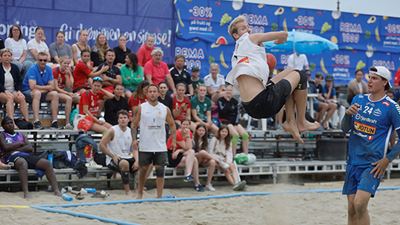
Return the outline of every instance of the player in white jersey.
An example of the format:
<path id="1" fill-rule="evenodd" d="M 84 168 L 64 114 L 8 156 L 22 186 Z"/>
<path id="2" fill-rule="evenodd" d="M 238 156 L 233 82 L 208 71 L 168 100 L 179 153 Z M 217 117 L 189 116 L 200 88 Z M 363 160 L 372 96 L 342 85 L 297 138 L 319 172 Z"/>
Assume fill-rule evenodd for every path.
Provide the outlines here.
<path id="1" fill-rule="evenodd" d="M 298 142 L 303 143 L 299 132 L 310 130 L 314 130 L 320 127 L 320 123 L 310 123 L 305 118 L 307 95 L 307 75 L 303 72 L 296 70 L 285 70 L 268 80 L 269 74 L 269 69 L 266 60 L 265 49 L 262 42 L 273 41 L 278 44 L 283 43 L 287 40 L 287 32 L 278 32 L 258 33 L 250 34 L 251 31 L 245 17 L 239 16 L 233 20 L 229 26 L 228 30 L 230 34 L 236 41 L 235 49 L 232 58 L 232 69 L 227 76 L 226 81 L 238 87 L 244 108 L 249 115 L 255 118 L 265 118 L 274 116 L 285 104 L 286 116 L 286 121 L 282 127 L 293 136 Z"/>
<path id="2" fill-rule="evenodd" d="M 164 169 L 168 162 L 167 155 L 165 122 L 169 123 L 170 135 L 172 135 L 172 149 L 176 149 L 176 130 L 175 123 L 170 110 L 164 105 L 158 102 L 159 91 L 157 85 L 152 84 L 148 87 L 147 98 L 147 102 L 140 105 L 138 110 L 132 123 L 132 130 L 133 144 L 134 148 L 138 148 L 138 143 L 136 139 L 137 135 L 137 128 L 140 127 L 139 159 L 139 172 L 138 193 L 137 198 L 139 199 L 143 198 L 143 193 L 144 187 L 151 164 L 155 166 L 156 175 L 157 197 L 161 199 L 164 185 Z"/>
<path id="3" fill-rule="evenodd" d="M 100 144 L 100 148 L 102 152 L 106 155 L 106 163 L 109 168 L 115 171 L 120 173 L 124 189 L 126 194 L 130 194 L 129 178 L 129 174 L 132 173 L 132 174 L 139 168 L 138 163 L 138 151 L 133 149 L 132 141 L 132 135 L 131 130 L 128 126 L 129 121 L 128 112 L 125 110 L 120 110 L 117 114 L 118 120 L 118 124 L 109 129 L 106 133 L 102 138 Z"/>

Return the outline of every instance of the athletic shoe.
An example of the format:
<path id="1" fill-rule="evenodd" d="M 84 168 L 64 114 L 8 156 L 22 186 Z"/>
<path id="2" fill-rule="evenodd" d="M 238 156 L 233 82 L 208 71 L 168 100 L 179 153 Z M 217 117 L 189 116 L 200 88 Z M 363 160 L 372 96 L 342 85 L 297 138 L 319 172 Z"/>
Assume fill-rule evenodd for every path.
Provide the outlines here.
<path id="1" fill-rule="evenodd" d="M 34 125 L 34 129 L 39 130 L 43 129 L 43 128 L 40 121 L 36 121 L 32 124 Z"/>
<path id="2" fill-rule="evenodd" d="M 212 192 L 216 191 L 216 189 L 211 185 L 213 184 L 209 184 L 205 186 L 205 189 Z"/>
<path id="3" fill-rule="evenodd" d="M 90 168 L 99 169 L 103 167 L 103 166 L 97 164 L 94 160 L 90 160 L 89 162 L 84 165 L 88 168 Z"/>
<path id="4" fill-rule="evenodd" d="M 246 181 L 241 181 L 237 183 L 233 186 L 233 190 L 236 191 L 243 191 L 245 189 L 246 185 Z"/>
<path id="5" fill-rule="evenodd" d="M 58 121 L 54 121 L 53 123 L 52 121 L 50 128 L 53 129 L 58 129 Z"/>
<path id="6" fill-rule="evenodd" d="M 202 185 L 200 184 L 196 185 L 195 184 L 194 189 L 198 192 L 204 192 L 204 189 Z"/>
<path id="7" fill-rule="evenodd" d="M 192 182 L 193 180 L 193 176 L 191 175 L 189 175 L 184 178 L 184 182 Z"/>

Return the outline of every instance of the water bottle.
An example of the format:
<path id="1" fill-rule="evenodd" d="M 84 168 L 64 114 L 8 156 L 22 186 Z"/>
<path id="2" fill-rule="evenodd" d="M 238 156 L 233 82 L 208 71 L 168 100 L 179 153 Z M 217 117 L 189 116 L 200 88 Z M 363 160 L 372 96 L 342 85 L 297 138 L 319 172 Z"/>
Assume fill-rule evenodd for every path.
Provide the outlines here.
<path id="1" fill-rule="evenodd" d="M 48 160 L 51 166 L 53 166 L 53 160 L 54 156 L 52 151 L 48 151 Z"/>
<path id="2" fill-rule="evenodd" d="M 96 193 L 96 188 L 85 188 L 86 192 L 89 193 Z"/>
<path id="3" fill-rule="evenodd" d="M 73 199 L 74 198 L 70 195 L 66 193 L 63 193 L 62 196 L 63 200 L 68 201 L 72 201 Z"/>

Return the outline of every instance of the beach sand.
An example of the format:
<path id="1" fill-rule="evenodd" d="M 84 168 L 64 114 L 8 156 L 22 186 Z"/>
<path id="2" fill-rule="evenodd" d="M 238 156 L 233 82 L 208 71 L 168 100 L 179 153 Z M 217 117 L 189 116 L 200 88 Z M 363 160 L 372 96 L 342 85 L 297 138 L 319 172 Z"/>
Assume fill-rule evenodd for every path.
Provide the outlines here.
<path id="1" fill-rule="evenodd" d="M 240 225 L 244 224 L 265 225 L 338 225 L 347 223 L 347 201 L 345 196 L 338 192 L 332 193 L 308 193 L 274 194 L 266 196 L 231 198 L 227 199 L 214 199 L 210 200 L 130 204 L 102 205 L 66 208 L 67 210 L 121 220 L 144 225 L 175 225 L 179 224 L 190 225 Z M 106 224 L 99 221 L 46 212 L 31 208 L 4 208 L 4 205 L 23 205 L 28 206 L 36 204 L 63 204 L 68 203 L 48 192 L 47 191 L 31 192 L 32 196 L 29 200 L 22 199 L 22 192 L 13 193 L 0 192 L 0 212 L 1 224 L 11 225 L 16 224 L 21 225 L 74 224 Z M 400 198 L 400 189 L 391 191 L 381 191 L 377 193 L 376 197 L 370 200 L 369 208 L 371 219 L 371 224 L 384 225 L 391 225 L 400 224 L 398 203 Z M 306 183 L 301 185 L 287 184 L 268 184 L 248 185 L 246 192 L 278 192 L 296 190 L 334 189 L 342 187 L 342 182 L 326 182 L 322 183 Z M 165 189 L 164 194 L 179 197 L 189 197 L 232 194 L 236 193 L 228 186 L 216 186 L 217 191 L 199 193 L 190 188 Z M 134 193 L 129 197 L 125 196 L 122 190 L 112 190 L 109 197 L 105 200 L 87 197 L 82 201 L 75 200 L 71 203 L 96 202 L 113 201 L 134 199 Z M 381 186 L 400 186 L 400 179 L 384 180 Z M 145 198 L 151 198 L 155 196 L 155 188 L 146 192 Z"/>

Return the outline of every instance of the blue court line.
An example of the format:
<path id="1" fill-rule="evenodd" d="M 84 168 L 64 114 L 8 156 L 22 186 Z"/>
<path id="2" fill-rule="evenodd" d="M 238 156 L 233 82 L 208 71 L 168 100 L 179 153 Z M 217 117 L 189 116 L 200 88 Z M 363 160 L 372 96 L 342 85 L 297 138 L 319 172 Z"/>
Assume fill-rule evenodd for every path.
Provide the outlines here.
<path id="1" fill-rule="evenodd" d="M 216 199 L 223 199 L 239 197 L 261 196 L 276 195 L 296 194 L 317 193 L 331 193 L 340 192 L 343 190 L 338 188 L 331 189 L 316 189 L 294 190 L 283 191 L 273 192 L 244 192 L 232 194 L 209 196 L 190 197 L 172 198 L 156 199 L 152 198 L 148 199 L 132 200 L 115 201 L 101 202 L 85 203 L 73 204 L 63 204 L 59 205 L 55 204 L 39 205 L 33 205 L 30 207 L 40 210 L 53 213 L 58 213 L 63 214 L 90 219 L 95 219 L 107 223 L 111 223 L 121 225 L 140 225 L 134 223 L 102 217 L 97 216 L 92 214 L 80 213 L 62 209 L 56 209 L 60 208 L 79 207 L 86 206 L 109 205 L 122 204 L 132 204 L 150 202 L 167 202 L 190 201 L 194 201 Z M 379 191 L 400 190 L 400 187 L 396 186 L 379 187 L 378 189 Z"/>

